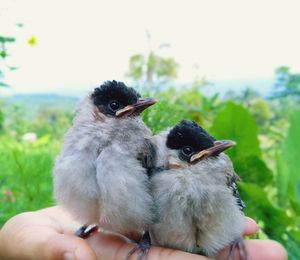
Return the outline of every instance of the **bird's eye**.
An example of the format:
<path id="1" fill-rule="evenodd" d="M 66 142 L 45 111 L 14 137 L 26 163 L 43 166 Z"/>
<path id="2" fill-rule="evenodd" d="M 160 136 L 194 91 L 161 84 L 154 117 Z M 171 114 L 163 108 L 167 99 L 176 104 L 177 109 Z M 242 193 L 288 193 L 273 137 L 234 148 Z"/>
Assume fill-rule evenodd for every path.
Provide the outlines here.
<path id="1" fill-rule="evenodd" d="M 182 153 L 186 156 L 190 156 L 193 152 L 193 149 L 189 146 L 187 146 L 182 149 Z"/>
<path id="2" fill-rule="evenodd" d="M 117 101 L 111 101 L 113 102 L 109 103 L 109 108 L 113 111 L 117 111 L 119 109 L 120 105 Z"/>

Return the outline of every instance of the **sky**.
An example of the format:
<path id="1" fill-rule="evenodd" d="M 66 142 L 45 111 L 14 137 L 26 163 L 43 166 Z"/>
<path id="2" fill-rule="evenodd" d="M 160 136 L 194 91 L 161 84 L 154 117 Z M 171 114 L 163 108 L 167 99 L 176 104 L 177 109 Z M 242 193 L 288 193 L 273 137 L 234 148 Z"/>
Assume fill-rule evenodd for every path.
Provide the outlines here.
<path id="1" fill-rule="evenodd" d="M 127 80 L 125 76 L 130 56 L 137 53 L 147 54 L 151 49 L 160 55 L 173 57 L 180 64 L 177 82 L 190 82 L 197 76 L 204 76 L 211 81 L 251 80 L 272 78 L 277 67 L 284 65 L 291 67 L 292 71 L 300 72 L 300 36 L 299 32 L 300 18 L 300 0 L 205 0 L 188 0 L 184 1 L 168 0 L 113 0 L 107 1 L 91 0 L 0 0 L 0 35 L 15 36 L 18 41 L 9 47 L 11 57 L 5 62 L 19 69 L 12 72 L 6 71 L 6 79 L 14 92 L 50 92 L 70 94 L 92 88 L 109 79 Z M 33 36 L 38 40 L 35 46 L 27 45 L 27 39 Z M 158 48 L 163 44 L 170 44 L 168 48 Z M 24 27 L 20 28 L 15 23 L 22 23 Z M 4 67 L 1 60 L 0 69 Z"/>

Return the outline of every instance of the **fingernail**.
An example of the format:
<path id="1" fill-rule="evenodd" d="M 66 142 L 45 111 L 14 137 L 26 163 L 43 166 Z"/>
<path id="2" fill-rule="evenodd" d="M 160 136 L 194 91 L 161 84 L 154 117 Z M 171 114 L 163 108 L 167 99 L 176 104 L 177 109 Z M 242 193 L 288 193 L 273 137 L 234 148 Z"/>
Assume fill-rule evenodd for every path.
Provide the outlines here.
<path id="1" fill-rule="evenodd" d="M 73 252 L 66 252 L 65 254 L 64 252 L 63 259 L 66 260 L 76 260 L 77 259 Z"/>

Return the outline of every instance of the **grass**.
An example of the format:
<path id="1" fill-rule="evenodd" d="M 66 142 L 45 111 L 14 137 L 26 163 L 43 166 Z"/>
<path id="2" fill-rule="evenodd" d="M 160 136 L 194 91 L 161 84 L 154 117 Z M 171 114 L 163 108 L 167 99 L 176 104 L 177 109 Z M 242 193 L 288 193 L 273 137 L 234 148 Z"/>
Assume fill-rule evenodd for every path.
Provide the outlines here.
<path id="1" fill-rule="evenodd" d="M 34 210 L 52 205 L 54 203 L 52 197 L 52 168 L 54 163 L 54 159 L 59 150 L 59 143 L 54 141 L 50 141 L 49 137 L 45 136 L 37 140 L 37 142 L 33 144 L 23 141 L 19 141 L 13 138 L 5 137 L 1 137 L 0 152 L 1 150 L 0 161 L 0 198 L 1 202 L 0 215 L 0 227 L 4 224 L 5 221 L 17 213 L 21 212 Z"/>

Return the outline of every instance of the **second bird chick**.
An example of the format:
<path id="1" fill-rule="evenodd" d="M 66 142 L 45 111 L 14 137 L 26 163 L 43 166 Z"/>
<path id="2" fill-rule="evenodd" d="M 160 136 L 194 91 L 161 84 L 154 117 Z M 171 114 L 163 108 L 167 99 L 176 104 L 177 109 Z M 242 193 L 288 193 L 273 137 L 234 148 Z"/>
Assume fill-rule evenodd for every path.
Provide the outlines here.
<path id="1" fill-rule="evenodd" d="M 214 257 L 223 248 L 230 245 L 237 246 L 242 246 L 242 233 L 246 222 L 242 211 L 244 204 L 240 198 L 236 186 L 238 177 L 234 171 L 231 161 L 228 156 L 223 153 L 224 150 L 234 145 L 233 141 L 217 141 L 194 122 L 184 120 L 171 129 L 155 137 L 157 148 L 158 168 L 167 168 L 154 174 L 151 180 L 152 193 L 157 207 L 158 219 L 150 231 L 152 241 L 154 245 L 165 246 L 195 253 L 203 253 L 210 257 Z"/>

